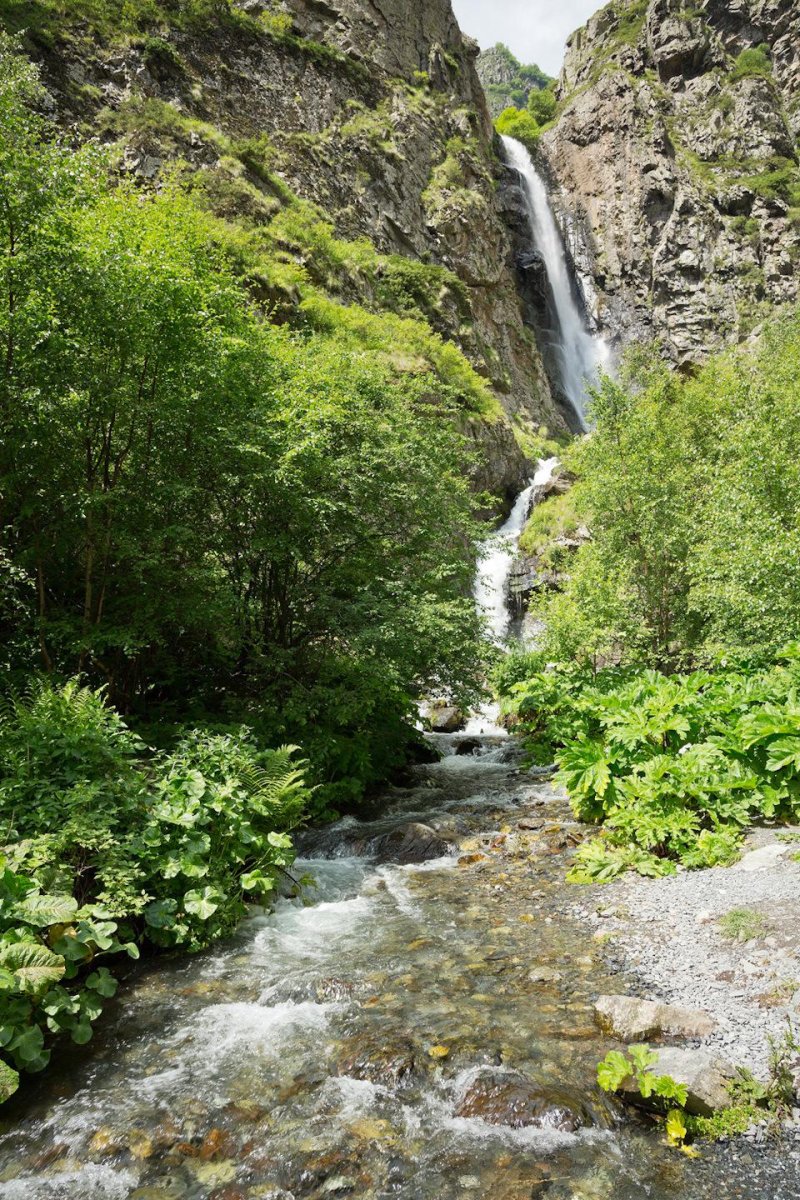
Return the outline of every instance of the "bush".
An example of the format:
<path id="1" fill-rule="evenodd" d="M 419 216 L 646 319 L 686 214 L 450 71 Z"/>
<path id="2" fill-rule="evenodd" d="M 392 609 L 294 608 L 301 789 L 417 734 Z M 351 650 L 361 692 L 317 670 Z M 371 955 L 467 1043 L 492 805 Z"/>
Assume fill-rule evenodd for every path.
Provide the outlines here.
<path id="1" fill-rule="evenodd" d="M 731 79 L 736 80 L 751 77 L 757 77 L 772 78 L 772 66 L 769 46 L 763 45 L 756 48 L 745 49 L 738 55 L 731 73 Z"/>
<path id="2" fill-rule="evenodd" d="M 187 731 L 172 752 L 153 755 L 105 703 L 103 695 L 72 682 L 59 688 L 45 682 L 34 685 L 27 696 L 6 699 L 0 715 L 0 826 L 5 844 L 0 847 L 0 1002 L 4 1008 L 0 1040 L 0 1101 L 17 1089 L 17 1071 L 39 1071 L 48 1064 L 51 1036 L 68 1032 L 81 1045 L 92 1037 L 92 1025 L 118 984 L 107 967 L 98 963 L 126 954 L 136 959 L 143 945 L 196 951 L 233 930 L 249 901 L 263 903 L 294 858 L 289 831 L 301 821 L 309 803 L 304 763 L 295 760 L 295 749 L 259 751 L 247 729 L 225 734 Z"/>
<path id="3" fill-rule="evenodd" d="M 495 122 L 495 128 L 499 134 L 511 137 L 521 142 L 530 152 L 534 154 L 541 132 L 540 124 L 529 111 L 510 107 L 502 112 Z"/>
<path id="4" fill-rule="evenodd" d="M 528 99 L 527 110 L 539 126 L 543 126 L 553 120 L 556 114 L 557 104 L 556 96 L 551 88 L 532 91 Z"/>
<path id="5" fill-rule="evenodd" d="M 607 882 L 629 868 L 651 875 L 673 874 L 677 862 L 691 868 L 726 865 L 735 859 L 744 828 L 755 819 L 797 819 L 800 815 L 800 710 L 796 698 L 800 677 L 800 647 L 789 647 L 781 665 L 751 675 L 744 671 L 696 672 L 682 676 L 609 668 L 596 673 L 576 666 L 550 667 L 514 684 L 512 671 L 503 678 L 509 706 L 520 718 L 543 759 L 554 757 L 578 819 L 604 824 L 602 838 L 581 846 L 570 878 L 576 882 Z"/>

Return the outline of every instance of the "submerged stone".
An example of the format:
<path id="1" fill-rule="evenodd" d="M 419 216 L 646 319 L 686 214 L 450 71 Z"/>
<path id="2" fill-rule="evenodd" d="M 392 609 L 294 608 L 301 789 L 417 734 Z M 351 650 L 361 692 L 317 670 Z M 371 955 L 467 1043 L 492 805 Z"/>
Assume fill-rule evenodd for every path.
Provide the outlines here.
<path id="1" fill-rule="evenodd" d="M 476 1075 L 464 1088 L 458 1100 L 456 1111 L 458 1117 L 477 1118 L 491 1125 L 519 1128 L 530 1127 L 570 1132 L 592 1123 L 590 1115 L 580 1099 L 567 1091 L 536 1083 L 520 1072 L 487 1069 Z"/>

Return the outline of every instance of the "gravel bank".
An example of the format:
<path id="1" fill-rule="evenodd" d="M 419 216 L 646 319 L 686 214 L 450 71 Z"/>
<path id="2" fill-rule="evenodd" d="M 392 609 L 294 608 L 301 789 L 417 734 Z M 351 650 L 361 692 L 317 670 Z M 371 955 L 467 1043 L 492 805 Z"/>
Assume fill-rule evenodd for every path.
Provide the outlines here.
<path id="1" fill-rule="evenodd" d="M 718 1022 L 716 1031 L 695 1043 L 716 1050 L 735 1064 L 748 1067 L 764 1078 L 768 1070 L 769 1037 L 780 1039 L 790 1020 L 800 1032 L 800 864 L 791 857 L 800 850 L 800 841 L 788 842 L 772 831 L 757 831 L 750 835 L 742 861 L 732 867 L 690 872 L 654 881 L 631 875 L 608 887 L 577 891 L 571 913 L 595 926 L 597 939 L 607 939 L 609 957 L 637 986 L 620 989 L 648 998 L 705 1010 Z M 759 915 L 761 927 L 757 936 L 746 941 L 725 937 L 718 920 L 737 908 Z"/>

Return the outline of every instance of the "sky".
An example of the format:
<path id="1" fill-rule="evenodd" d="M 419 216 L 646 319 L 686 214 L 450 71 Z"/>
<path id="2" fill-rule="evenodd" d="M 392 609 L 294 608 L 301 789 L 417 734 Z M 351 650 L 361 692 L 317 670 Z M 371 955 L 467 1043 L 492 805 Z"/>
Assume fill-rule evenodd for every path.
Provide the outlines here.
<path id="1" fill-rule="evenodd" d="M 503 41 L 524 64 L 536 63 L 549 74 L 557 76 L 562 64 L 564 48 L 568 36 L 602 5 L 602 0 L 502 0 L 453 0 L 453 7 L 463 31 L 477 39 L 484 49 Z"/>

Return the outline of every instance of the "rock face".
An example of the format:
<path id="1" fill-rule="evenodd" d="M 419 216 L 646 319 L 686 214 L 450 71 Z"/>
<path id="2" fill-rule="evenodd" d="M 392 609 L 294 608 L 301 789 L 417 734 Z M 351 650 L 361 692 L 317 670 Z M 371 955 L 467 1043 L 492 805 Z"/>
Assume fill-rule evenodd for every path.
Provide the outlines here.
<path id="1" fill-rule="evenodd" d="M 466 420 L 464 432 L 476 441 L 487 465 L 476 471 L 476 486 L 512 498 L 529 479 L 529 467 L 515 437 L 515 427 L 565 429 L 534 340 L 524 325 L 510 243 L 495 188 L 502 171 L 490 118 L 475 69 L 477 46 L 461 35 L 448 0 L 286 0 L 278 27 L 275 6 L 264 0 L 225 0 L 203 30 L 181 23 L 158 27 L 158 38 L 97 34 L 78 20 L 58 31 L 63 42 L 37 51 L 58 118 L 66 125 L 122 139 L 124 168 L 154 183 L 177 157 L 201 178 L 221 215 L 251 226 L 268 222 L 282 203 L 263 168 L 302 198 L 316 204 L 341 238 L 368 238 L 381 253 L 452 271 L 455 286 L 443 288 L 419 276 L 420 304 L 434 330 L 457 344 L 495 391 L 507 418 L 497 422 Z M 356 268 L 332 281 L 324 252 L 302 263 L 315 282 L 328 286 L 337 302 L 392 308 L 392 280 L 368 280 Z M 298 299 L 281 291 L 280 281 L 264 280 L 263 300 L 291 321 Z"/>
<path id="2" fill-rule="evenodd" d="M 556 182 L 568 245 L 579 270 L 594 280 L 595 294 L 587 297 L 598 321 L 620 341 L 658 338 L 676 363 L 693 363 L 724 344 L 746 336 L 770 307 L 797 298 L 800 255 L 800 174 L 797 167 L 797 138 L 800 131 L 800 9 L 795 0 L 707 0 L 689 7 L 680 0 L 618 0 L 595 15 L 570 41 L 559 87 L 563 108 L 555 126 L 541 138 L 541 155 Z"/>
<path id="3" fill-rule="evenodd" d="M 644 1041 L 668 1035 L 677 1037 L 705 1038 L 716 1029 L 716 1023 L 705 1011 L 685 1009 L 670 1005 L 622 995 L 600 996 L 595 1004 L 595 1017 L 601 1029 L 623 1041 L 630 1043 Z"/>
<path id="4" fill-rule="evenodd" d="M 667 1047 L 658 1052 L 658 1060 L 651 1069 L 655 1075 L 667 1075 L 679 1083 L 685 1084 L 688 1090 L 686 1109 L 691 1115 L 710 1116 L 713 1112 L 730 1107 L 733 1102 L 726 1086 L 735 1076 L 733 1066 L 707 1052 Z M 641 1102 L 646 1106 L 632 1080 L 623 1085 L 622 1091 L 637 1103 Z"/>

